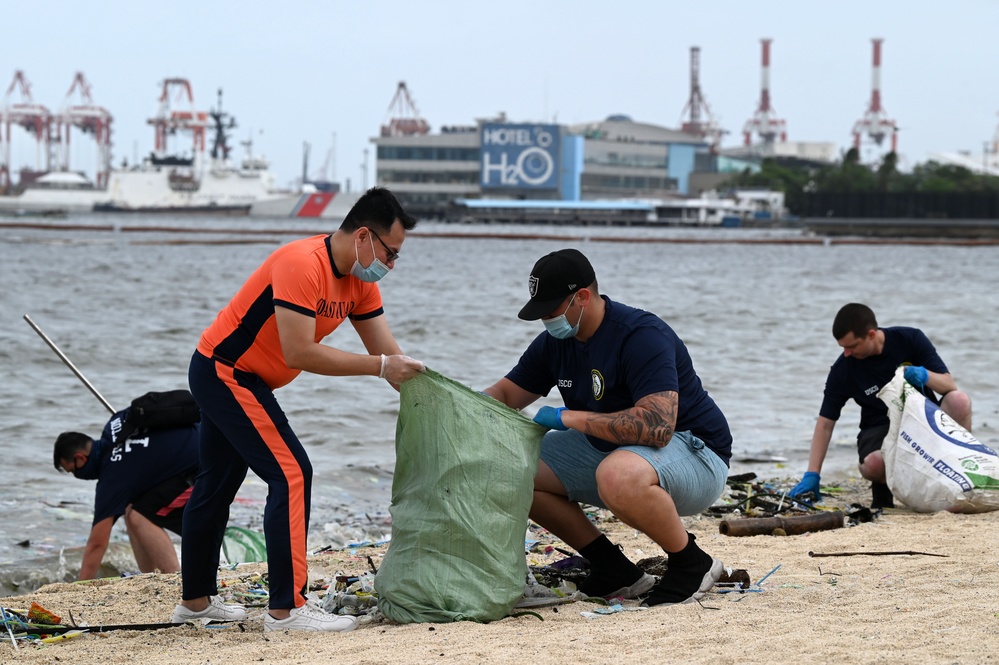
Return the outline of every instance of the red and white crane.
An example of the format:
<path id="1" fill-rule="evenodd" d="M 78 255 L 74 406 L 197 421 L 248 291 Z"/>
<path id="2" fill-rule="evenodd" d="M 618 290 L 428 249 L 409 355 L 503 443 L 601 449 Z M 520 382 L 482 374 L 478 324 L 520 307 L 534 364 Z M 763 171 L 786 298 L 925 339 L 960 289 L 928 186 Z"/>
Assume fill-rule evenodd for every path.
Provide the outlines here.
<path id="1" fill-rule="evenodd" d="M 681 128 L 683 132 L 700 136 L 709 142 L 712 152 L 717 152 L 722 137 L 725 132 L 713 117 L 709 106 L 701 91 L 699 83 L 699 47 L 694 46 L 690 48 L 690 96 L 681 114 L 686 120 L 682 121 Z"/>
<path id="2" fill-rule="evenodd" d="M 62 171 L 70 171 L 70 156 L 71 128 L 75 127 L 85 134 L 93 135 L 97 148 L 96 172 L 95 183 L 98 188 L 107 186 L 111 165 L 111 130 L 112 116 L 108 110 L 94 103 L 90 85 L 82 72 L 77 72 L 64 100 L 59 113 L 54 117 L 55 130 L 50 138 L 51 144 L 57 148 L 56 167 Z M 74 91 L 79 94 L 79 103 L 73 104 Z"/>
<path id="3" fill-rule="evenodd" d="M 30 85 L 22 71 L 18 70 L 6 92 L 0 110 L 0 193 L 11 189 L 11 126 L 19 126 L 35 136 L 36 148 L 36 173 L 43 173 L 50 169 L 50 157 L 48 149 L 51 129 L 51 114 L 47 107 L 33 102 L 30 89 Z M 14 102 L 12 98 L 16 88 L 20 93 L 20 102 Z"/>
<path id="4" fill-rule="evenodd" d="M 881 46 L 883 39 L 875 37 L 872 41 L 873 48 L 872 91 L 871 98 L 868 108 L 863 117 L 854 124 L 853 130 L 854 148 L 860 149 L 862 138 L 866 136 L 879 146 L 883 143 L 884 139 L 890 135 L 891 152 L 896 152 L 897 146 L 897 126 L 894 120 L 889 119 L 881 103 Z"/>
<path id="5" fill-rule="evenodd" d="M 159 99 L 160 105 L 156 117 L 148 119 L 147 123 L 154 126 L 155 136 L 155 154 L 158 158 L 167 156 L 167 137 L 179 131 L 187 131 L 192 133 L 192 146 L 195 157 L 202 158 L 205 150 L 205 135 L 208 124 L 208 112 L 195 110 L 192 87 L 189 81 L 183 78 L 167 78 L 162 83 L 162 91 Z M 186 105 L 182 108 L 172 108 L 172 101 L 183 103 L 186 96 Z"/>
<path id="6" fill-rule="evenodd" d="M 770 96 L 770 45 L 773 39 L 761 39 L 762 51 L 761 86 L 761 94 L 758 107 L 754 114 L 746 123 L 743 130 L 745 146 L 751 145 L 753 134 L 757 135 L 763 143 L 770 144 L 777 142 L 787 142 L 786 121 L 779 118 L 771 105 Z"/>
<path id="7" fill-rule="evenodd" d="M 400 81 L 387 111 L 390 116 L 387 124 L 382 125 L 380 131 L 382 137 L 425 135 L 430 132 L 430 125 L 421 117 L 404 81 Z"/>

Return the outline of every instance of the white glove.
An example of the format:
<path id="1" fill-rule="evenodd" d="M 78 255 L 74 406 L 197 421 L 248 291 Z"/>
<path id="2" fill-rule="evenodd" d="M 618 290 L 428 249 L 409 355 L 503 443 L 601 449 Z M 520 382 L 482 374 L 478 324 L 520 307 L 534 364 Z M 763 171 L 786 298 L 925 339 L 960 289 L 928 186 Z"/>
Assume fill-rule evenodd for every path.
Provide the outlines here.
<path id="1" fill-rule="evenodd" d="M 379 377 L 385 379 L 390 383 L 394 385 L 400 385 L 405 381 L 411 379 L 419 373 L 425 371 L 425 367 L 424 363 L 405 355 L 391 355 L 387 356 L 383 354 L 381 357 L 381 366 Z"/>

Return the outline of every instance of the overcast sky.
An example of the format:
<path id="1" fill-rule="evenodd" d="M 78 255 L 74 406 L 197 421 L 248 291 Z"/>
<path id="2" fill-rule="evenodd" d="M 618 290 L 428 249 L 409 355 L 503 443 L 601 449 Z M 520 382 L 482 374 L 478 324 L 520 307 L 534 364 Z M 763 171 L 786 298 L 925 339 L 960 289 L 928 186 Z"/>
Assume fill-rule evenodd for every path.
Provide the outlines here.
<path id="1" fill-rule="evenodd" d="M 255 152 L 268 156 L 282 186 L 301 174 L 303 140 L 313 145 L 310 171 L 318 171 L 336 136 L 335 177 L 357 187 L 374 184 L 374 138 L 385 121 L 398 81 L 406 81 L 421 114 L 437 132 L 441 125 L 464 124 L 504 111 L 512 121 L 584 122 L 623 112 L 636 120 L 676 127 L 689 94 L 689 47 L 701 48 L 701 87 L 714 115 L 729 132 L 723 145 L 740 143 L 742 127 L 760 102 L 760 38 L 772 38 L 771 98 L 778 115 L 786 120 L 790 140 L 834 142 L 842 151 L 850 145 L 852 126 L 868 106 L 871 90 L 871 38 L 883 38 L 882 98 L 889 117 L 898 122 L 903 167 L 926 161 L 933 152 L 971 151 L 980 156 L 999 125 L 999 0 L 877 0 L 816 3 L 771 0 L 639 1 L 553 0 L 464 1 L 422 0 L 215 2 L 207 0 L 156 2 L 3 0 L 0 10 L 0 92 L 4 92 L 18 69 L 30 80 L 34 101 L 58 110 L 77 71 L 85 72 L 96 102 L 113 112 L 114 163 L 150 152 L 154 134 L 145 121 L 156 113 L 161 80 L 181 76 L 191 80 L 198 108 L 213 107 L 217 88 L 224 88 L 224 107 L 237 118 L 236 141 L 253 136 Z M 15 128 L 13 166 L 34 165 L 35 152 L 26 134 Z M 92 170 L 94 154 L 87 138 L 74 138 L 73 168 Z M 361 176 L 367 148 L 368 173 Z"/>

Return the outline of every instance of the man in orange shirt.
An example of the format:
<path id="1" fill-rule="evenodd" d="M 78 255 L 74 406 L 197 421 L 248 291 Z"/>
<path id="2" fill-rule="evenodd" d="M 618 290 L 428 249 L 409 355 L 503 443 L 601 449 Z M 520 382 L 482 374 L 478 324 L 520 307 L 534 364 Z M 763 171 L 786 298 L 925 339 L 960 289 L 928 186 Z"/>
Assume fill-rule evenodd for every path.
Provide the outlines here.
<path id="1" fill-rule="evenodd" d="M 270 595 L 269 610 L 264 619 L 264 630 L 347 631 L 357 626 L 355 617 L 331 615 L 306 601 L 307 571 L 306 546 L 311 496 L 312 466 L 272 391 L 292 381 L 301 371 L 334 376 L 378 376 L 396 387 L 424 369 L 423 363 L 403 355 L 385 320 L 380 292 L 375 282 L 393 268 L 408 231 L 417 224 L 387 189 L 373 187 L 358 200 L 335 233 L 293 241 L 273 252 L 251 276 L 203 334 L 190 364 L 190 388 L 202 411 L 199 475 L 185 513 L 182 541 L 182 603 L 174 610 L 174 623 L 195 619 L 240 620 L 246 615 L 241 605 L 224 605 L 217 595 L 217 572 L 221 546 L 231 504 L 249 468 L 269 485 L 263 526 L 267 545 Z M 348 317 L 369 354 L 350 353 L 319 343 Z"/>

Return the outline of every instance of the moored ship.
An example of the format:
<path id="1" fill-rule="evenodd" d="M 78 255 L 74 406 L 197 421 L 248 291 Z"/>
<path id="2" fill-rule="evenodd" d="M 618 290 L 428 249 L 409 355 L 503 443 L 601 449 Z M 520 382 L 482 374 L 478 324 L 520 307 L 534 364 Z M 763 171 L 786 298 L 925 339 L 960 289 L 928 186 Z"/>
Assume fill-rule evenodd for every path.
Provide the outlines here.
<path id="1" fill-rule="evenodd" d="M 289 215 L 301 198 L 301 193 L 277 190 L 274 176 L 265 157 L 253 157 L 251 141 L 245 141 L 246 155 L 238 164 L 231 159 L 230 130 L 236 127 L 235 118 L 222 110 L 222 90 L 218 92 L 217 107 L 209 112 L 195 110 L 190 83 L 184 79 L 168 79 L 163 82 L 159 113 L 148 121 L 155 129 L 155 147 L 148 157 L 132 168 L 112 171 L 105 198 L 95 204 L 94 209 L 101 212 L 172 213 L 186 212 L 248 215 L 255 204 L 267 202 L 281 216 Z M 190 152 L 172 153 L 167 151 L 167 138 L 178 134 L 190 136 Z M 185 96 L 191 108 L 170 108 L 169 103 L 179 90 L 182 100 Z M 206 154 L 206 134 L 210 128 L 213 136 L 211 151 Z"/>
<path id="2" fill-rule="evenodd" d="M 252 155 L 252 143 L 244 140 L 245 156 L 236 163 L 231 154 L 230 131 L 236 127 L 235 118 L 222 110 L 222 93 L 219 89 L 217 107 L 209 112 L 196 110 L 191 85 L 187 79 L 171 78 L 163 81 L 158 114 L 147 121 L 155 130 L 154 150 L 138 164 L 111 169 L 109 149 L 103 153 L 96 185 L 80 173 L 69 170 L 68 160 L 57 162 L 57 168 L 49 173 L 24 171 L 17 189 L 5 183 L 10 193 L 0 196 L 0 213 L 27 214 L 88 212 L 159 213 L 200 213 L 278 217 L 342 217 L 358 196 L 304 186 L 301 191 L 280 190 L 266 158 Z M 53 124 L 62 129 L 65 112 L 55 117 L 38 104 L 8 105 L 5 118 L 31 127 L 42 151 L 42 140 L 53 141 L 50 129 Z M 109 147 L 110 114 L 100 108 L 100 140 Z M 190 142 L 182 152 L 169 152 L 167 137 L 189 138 Z M 184 108 L 171 108 L 172 98 L 187 102 Z M 212 148 L 206 152 L 206 134 L 212 133 Z M 21 108 L 20 115 L 15 115 L 9 110 Z M 44 151 L 53 153 L 53 146 L 46 145 Z M 67 108 L 97 108 L 91 105 Z M 89 102 L 89 85 L 86 94 Z"/>

